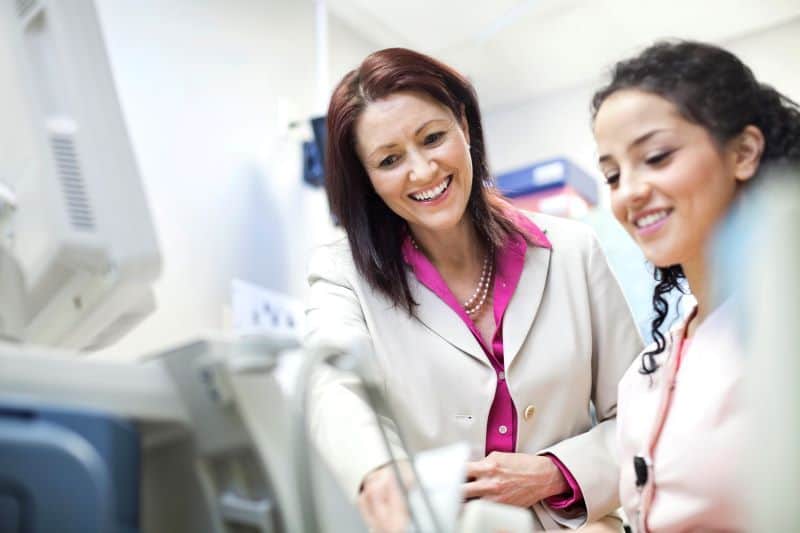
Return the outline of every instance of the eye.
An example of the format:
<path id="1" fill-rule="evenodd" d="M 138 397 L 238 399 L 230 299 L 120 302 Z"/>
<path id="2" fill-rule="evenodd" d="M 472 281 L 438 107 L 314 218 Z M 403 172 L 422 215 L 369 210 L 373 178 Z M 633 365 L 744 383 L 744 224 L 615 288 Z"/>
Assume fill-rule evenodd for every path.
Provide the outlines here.
<path id="1" fill-rule="evenodd" d="M 426 135 L 422 143 L 427 146 L 435 144 L 443 138 L 446 132 L 437 132 Z"/>
<path id="2" fill-rule="evenodd" d="M 618 184 L 619 180 L 619 173 L 617 172 L 612 172 L 614 173 L 609 173 L 604 176 L 606 184 L 610 187 L 613 188 Z"/>
<path id="3" fill-rule="evenodd" d="M 399 159 L 399 157 L 395 155 L 389 155 L 380 161 L 378 166 L 381 168 L 387 168 L 393 166 Z"/>
<path id="4" fill-rule="evenodd" d="M 648 156 L 645 160 L 646 164 L 653 166 L 657 166 L 663 162 L 665 162 L 667 159 L 674 151 L 665 151 Z"/>

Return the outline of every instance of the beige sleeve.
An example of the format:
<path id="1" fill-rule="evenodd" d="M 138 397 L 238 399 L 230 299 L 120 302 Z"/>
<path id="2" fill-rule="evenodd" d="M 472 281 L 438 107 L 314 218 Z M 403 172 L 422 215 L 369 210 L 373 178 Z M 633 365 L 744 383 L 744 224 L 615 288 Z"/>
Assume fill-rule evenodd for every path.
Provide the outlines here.
<path id="1" fill-rule="evenodd" d="M 365 475 L 389 461 L 389 454 L 379 431 L 378 420 L 367 402 L 361 379 L 354 374 L 329 367 L 321 367 L 313 375 L 310 389 L 309 406 L 310 433 L 313 441 L 350 498 L 355 499 Z M 355 292 L 337 264 L 338 250 L 326 246 L 315 253 L 309 268 L 310 295 L 306 311 L 307 323 L 304 344 L 308 350 L 337 348 L 345 350 L 359 340 L 371 346 L 370 337 L 360 303 Z M 393 453 L 398 458 L 405 458 L 394 424 L 382 417 L 380 421 L 386 430 Z"/>
<path id="2" fill-rule="evenodd" d="M 591 235 L 586 268 L 590 305 L 592 344 L 592 401 L 595 409 L 597 424 L 585 433 L 566 439 L 543 451 L 554 454 L 569 470 L 581 488 L 588 514 L 585 518 L 591 523 L 615 511 L 620 505 L 618 490 L 619 474 L 616 445 L 616 425 L 617 385 L 623 375 L 642 348 L 641 338 L 621 289 L 595 237 Z"/>

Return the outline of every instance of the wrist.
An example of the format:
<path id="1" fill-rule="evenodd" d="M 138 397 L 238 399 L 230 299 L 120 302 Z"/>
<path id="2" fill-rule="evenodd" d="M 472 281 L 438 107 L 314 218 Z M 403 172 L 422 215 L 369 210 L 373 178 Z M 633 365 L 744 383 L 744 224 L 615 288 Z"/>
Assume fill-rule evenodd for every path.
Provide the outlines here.
<path id="1" fill-rule="evenodd" d="M 551 458 L 549 455 L 539 456 L 546 461 L 545 474 L 542 485 L 543 495 L 540 499 L 544 499 L 567 493 L 571 490 L 570 486 L 564 476 L 561 470 Z"/>

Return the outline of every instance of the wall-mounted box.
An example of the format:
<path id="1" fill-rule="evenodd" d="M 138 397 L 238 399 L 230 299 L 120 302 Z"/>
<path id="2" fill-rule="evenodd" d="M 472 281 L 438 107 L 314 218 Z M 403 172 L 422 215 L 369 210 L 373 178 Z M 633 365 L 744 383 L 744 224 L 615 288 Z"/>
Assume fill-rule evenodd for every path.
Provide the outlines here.
<path id="1" fill-rule="evenodd" d="M 554 158 L 501 174 L 496 177 L 497 188 L 519 208 L 562 216 L 577 217 L 585 213 L 589 206 L 597 205 L 599 197 L 598 181 L 566 158 Z"/>

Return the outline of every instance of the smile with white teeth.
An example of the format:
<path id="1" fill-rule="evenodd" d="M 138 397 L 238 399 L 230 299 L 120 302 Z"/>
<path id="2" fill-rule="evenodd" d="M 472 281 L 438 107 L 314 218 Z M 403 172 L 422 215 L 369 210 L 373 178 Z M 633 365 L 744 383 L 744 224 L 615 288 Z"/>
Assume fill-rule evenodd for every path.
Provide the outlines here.
<path id="1" fill-rule="evenodd" d="M 431 201 L 441 196 L 448 188 L 452 180 L 452 174 L 438 185 L 430 189 L 409 195 L 409 196 L 416 201 Z"/>
<path id="2" fill-rule="evenodd" d="M 644 228 L 652 225 L 664 219 L 670 214 L 671 210 L 665 209 L 647 215 L 637 219 L 634 223 L 637 228 Z"/>

